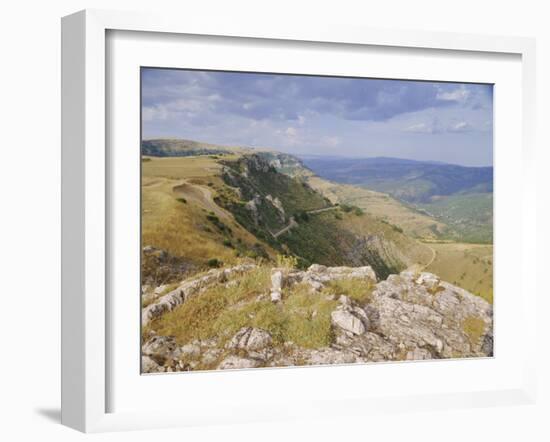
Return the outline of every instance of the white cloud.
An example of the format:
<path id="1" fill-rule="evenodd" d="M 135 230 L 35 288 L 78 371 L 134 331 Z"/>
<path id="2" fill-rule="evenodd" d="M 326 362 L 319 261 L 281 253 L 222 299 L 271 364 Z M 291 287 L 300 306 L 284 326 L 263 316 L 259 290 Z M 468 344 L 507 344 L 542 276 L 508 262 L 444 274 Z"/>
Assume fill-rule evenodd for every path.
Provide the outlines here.
<path id="1" fill-rule="evenodd" d="M 321 140 L 321 144 L 322 144 L 329 147 L 335 147 L 341 144 L 341 140 L 339 137 L 335 136 L 323 136 Z"/>
<path id="2" fill-rule="evenodd" d="M 469 98 L 470 92 L 467 88 L 462 85 L 458 88 L 452 91 L 445 91 L 439 90 L 436 96 L 437 100 L 445 101 L 464 102 Z"/>
<path id="3" fill-rule="evenodd" d="M 285 134 L 289 137 L 296 137 L 297 134 L 297 130 L 293 127 L 289 127 L 285 130 Z"/>
<path id="4" fill-rule="evenodd" d="M 437 118 L 433 118 L 429 121 L 414 123 L 406 127 L 405 127 L 404 131 L 407 132 L 417 133 L 432 134 L 439 133 L 442 131 L 440 122 Z"/>
<path id="5" fill-rule="evenodd" d="M 149 122 L 159 120 L 165 120 L 169 118 L 170 113 L 165 106 L 161 105 L 145 107 L 142 108 L 142 119 Z"/>
<path id="6" fill-rule="evenodd" d="M 468 122 L 464 121 L 461 121 L 450 124 L 447 130 L 450 132 L 467 132 L 473 130 L 473 127 Z"/>

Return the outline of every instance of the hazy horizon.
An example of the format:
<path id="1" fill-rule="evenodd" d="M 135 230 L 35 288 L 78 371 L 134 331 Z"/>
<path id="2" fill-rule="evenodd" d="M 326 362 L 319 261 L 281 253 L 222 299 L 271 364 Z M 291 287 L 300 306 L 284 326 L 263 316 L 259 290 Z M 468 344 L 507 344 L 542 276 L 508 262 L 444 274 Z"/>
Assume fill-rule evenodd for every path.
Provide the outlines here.
<path id="1" fill-rule="evenodd" d="M 142 68 L 142 134 L 144 139 L 161 138 L 180 138 L 215 144 L 275 150 L 299 156 L 362 158 L 386 157 L 418 161 L 432 161 L 469 166 L 493 166 L 492 101 L 492 85 L 396 80 L 199 71 L 153 68 Z"/>

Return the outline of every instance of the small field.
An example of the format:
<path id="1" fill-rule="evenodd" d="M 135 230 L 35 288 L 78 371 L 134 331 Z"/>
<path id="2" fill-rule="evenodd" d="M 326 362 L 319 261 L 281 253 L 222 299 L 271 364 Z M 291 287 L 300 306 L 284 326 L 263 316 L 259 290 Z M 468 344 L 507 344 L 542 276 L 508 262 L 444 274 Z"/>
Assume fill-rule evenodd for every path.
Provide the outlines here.
<path id="1" fill-rule="evenodd" d="M 191 179 L 202 179 L 220 174 L 221 166 L 216 160 L 220 157 L 217 155 L 202 155 L 204 156 L 186 157 L 142 157 L 142 177 L 161 177 L 175 179 L 180 179 L 184 178 Z M 236 155 L 223 155 L 224 159 L 236 158 Z"/>
<path id="2" fill-rule="evenodd" d="M 425 238 L 434 239 L 444 234 L 449 229 L 445 224 L 404 205 L 390 196 L 382 193 L 350 185 L 332 183 L 316 176 L 312 176 L 308 180 L 311 186 L 321 192 L 333 202 L 338 202 L 358 206 L 366 212 L 370 214 L 402 229 L 406 234 L 418 238 Z"/>
<path id="3" fill-rule="evenodd" d="M 492 193 L 477 193 L 475 194 L 463 194 L 437 197 L 433 197 L 431 203 L 421 204 L 416 204 L 420 209 L 425 210 L 428 214 L 452 227 L 453 231 L 449 238 L 461 241 L 476 243 L 492 243 L 493 239 L 493 197 Z"/>
<path id="4" fill-rule="evenodd" d="M 424 270 L 437 274 L 442 279 L 467 290 L 482 297 L 492 304 L 493 300 L 493 245 L 460 243 L 425 243 L 435 251 L 436 255 L 435 260 Z"/>

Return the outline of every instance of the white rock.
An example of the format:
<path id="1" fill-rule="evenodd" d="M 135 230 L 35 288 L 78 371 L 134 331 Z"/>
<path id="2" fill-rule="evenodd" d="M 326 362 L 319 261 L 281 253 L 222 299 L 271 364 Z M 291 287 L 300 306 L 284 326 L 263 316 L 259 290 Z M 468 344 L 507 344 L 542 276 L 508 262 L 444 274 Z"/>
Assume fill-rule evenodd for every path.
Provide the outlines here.
<path id="1" fill-rule="evenodd" d="M 313 264 L 308 268 L 308 272 L 312 272 L 319 273 L 323 272 L 327 270 L 327 267 L 323 265 L 317 264 Z"/>
<path id="2" fill-rule="evenodd" d="M 253 328 L 250 333 L 246 344 L 246 348 L 250 350 L 258 350 L 270 345 L 271 345 L 272 341 L 272 337 L 267 331 L 257 328 Z"/>
<path id="3" fill-rule="evenodd" d="M 236 369 L 255 368 L 259 366 L 261 362 L 251 359 L 249 359 L 236 356 L 229 356 L 222 361 L 218 367 L 218 369 Z"/>
<path id="4" fill-rule="evenodd" d="M 440 278 L 437 276 L 433 274 L 426 272 L 422 272 L 416 281 L 417 284 L 421 284 L 429 290 L 434 290 L 439 286 L 440 282 Z"/>
<path id="5" fill-rule="evenodd" d="M 283 275 L 282 271 L 278 270 L 272 273 L 271 277 L 272 291 L 280 291 L 282 288 L 283 279 Z"/>
<path id="6" fill-rule="evenodd" d="M 182 355 L 190 357 L 196 357 L 200 355 L 200 347 L 197 345 L 192 344 L 188 344 L 181 347 L 180 350 L 182 354 Z"/>
<path id="7" fill-rule="evenodd" d="M 152 373 L 159 372 L 161 367 L 154 360 L 148 356 L 142 356 L 141 360 L 141 364 L 142 372 L 145 373 Z"/>
<path id="8" fill-rule="evenodd" d="M 345 306 L 350 306 L 351 304 L 350 298 L 345 295 L 341 295 L 338 299 L 339 303 Z"/>
<path id="9" fill-rule="evenodd" d="M 280 291 L 272 291 L 270 294 L 271 301 L 273 302 L 277 302 L 281 301 L 282 297 L 282 295 Z"/>
<path id="10" fill-rule="evenodd" d="M 154 293 L 155 295 L 159 295 L 163 293 L 166 289 L 168 286 L 164 284 L 159 286 L 154 289 Z"/>
<path id="11" fill-rule="evenodd" d="M 433 355 L 427 350 L 422 348 L 415 348 L 415 349 L 408 352 L 406 356 L 406 360 L 424 360 L 433 359 Z"/>
<path id="12" fill-rule="evenodd" d="M 256 351 L 271 345 L 272 341 L 271 335 L 267 331 L 257 328 L 243 327 L 236 333 L 228 344 L 226 348 L 235 349 L 244 349 L 250 351 Z"/>
<path id="13" fill-rule="evenodd" d="M 210 349 L 206 351 L 202 357 L 202 362 L 205 364 L 209 364 L 207 365 L 214 363 L 218 358 L 220 356 L 221 350 L 217 349 Z"/>
<path id="14" fill-rule="evenodd" d="M 348 311 L 340 309 L 336 309 L 331 313 L 331 317 L 333 324 L 339 327 L 356 335 L 360 335 L 366 333 L 366 328 L 362 320 L 357 317 L 353 314 Z"/>
<path id="15" fill-rule="evenodd" d="M 161 355 L 166 357 L 175 351 L 177 347 L 175 339 L 173 337 L 161 336 L 155 336 L 148 340 L 142 347 L 142 353 L 145 355 Z"/>

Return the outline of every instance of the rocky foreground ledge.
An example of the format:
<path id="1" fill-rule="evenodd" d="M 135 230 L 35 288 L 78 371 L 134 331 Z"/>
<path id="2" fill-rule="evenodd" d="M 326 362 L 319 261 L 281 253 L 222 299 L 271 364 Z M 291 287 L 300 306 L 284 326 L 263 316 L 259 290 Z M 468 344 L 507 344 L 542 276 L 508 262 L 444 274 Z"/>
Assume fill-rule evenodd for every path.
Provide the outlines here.
<path id="1" fill-rule="evenodd" d="M 145 339 L 142 348 L 142 371 L 146 373 L 180 371 L 209 368 L 216 369 L 235 369 L 265 367 L 375 362 L 382 361 L 415 360 L 493 356 L 493 319 L 492 306 L 483 299 L 447 282 L 430 273 L 414 273 L 406 270 L 398 275 L 391 275 L 384 281 L 377 282 L 376 275 L 370 267 L 327 267 L 313 264 L 307 271 L 274 268 L 271 272 L 271 289 L 251 302 L 271 302 L 276 305 L 285 302 L 284 296 L 292 296 L 292 286 L 309 286 L 309 297 L 324 297 L 333 301 L 334 308 L 330 313 L 331 328 L 333 335 L 330 345 L 317 348 L 304 348 L 290 341 L 276 343 L 269 331 L 253 327 L 242 327 L 231 338 L 223 341 L 216 337 L 205 340 L 195 340 L 179 346 L 174 337 L 157 335 L 153 332 Z M 235 278 L 255 268 L 252 263 L 227 269 L 214 270 L 204 275 L 184 282 L 174 290 L 153 300 L 142 312 L 144 325 L 182 304 L 191 297 L 199 295 L 214 284 L 232 284 Z M 351 279 L 367 281 L 372 287 L 367 300 L 359 302 L 343 294 L 327 294 L 324 288 L 333 281 Z"/>

